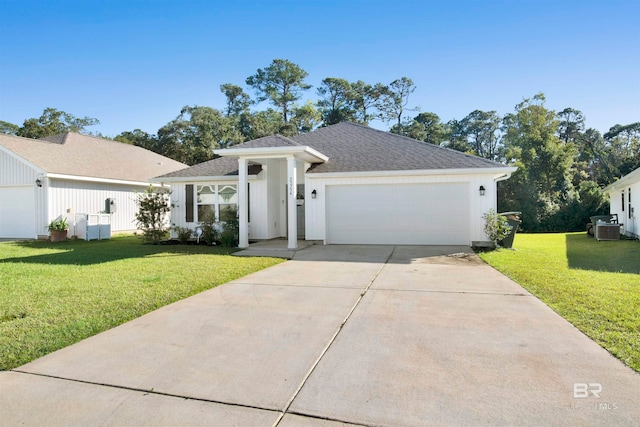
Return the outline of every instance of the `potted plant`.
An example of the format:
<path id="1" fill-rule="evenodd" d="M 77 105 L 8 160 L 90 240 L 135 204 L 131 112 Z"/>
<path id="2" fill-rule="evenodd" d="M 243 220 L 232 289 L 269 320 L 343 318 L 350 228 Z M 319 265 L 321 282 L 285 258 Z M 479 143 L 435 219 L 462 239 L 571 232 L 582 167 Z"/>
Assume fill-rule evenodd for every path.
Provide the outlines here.
<path id="1" fill-rule="evenodd" d="M 58 242 L 66 240 L 69 227 L 68 222 L 67 224 L 66 218 L 61 217 L 49 222 L 48 229 L 50 233 L 50 238 L 51 242 Z"/>

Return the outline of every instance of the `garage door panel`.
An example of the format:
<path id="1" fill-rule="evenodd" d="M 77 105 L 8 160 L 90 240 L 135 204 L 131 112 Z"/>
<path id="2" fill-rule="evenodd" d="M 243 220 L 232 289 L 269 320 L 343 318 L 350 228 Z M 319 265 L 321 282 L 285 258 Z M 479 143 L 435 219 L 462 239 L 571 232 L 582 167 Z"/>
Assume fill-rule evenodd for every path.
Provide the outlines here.
<path id="1" fill-rule="evenodd" d="M 327 187 L 327 202 L 326 209 L 327 239 L 329 243 L 378 244 L 431 244 L 436 245 L 469 243 L 468 233 L 469 213 L 468 188 L 467 183 L 454 183 L 450 184 L 358 185 L 332 186 Z"/>
<path id="2" fill-rule="evenodd" d="M 342 235 L 340 239 L 329 240 L 329 243 L 336 244 L 372 244 L 419 245 L 468 245 L 466 233 L 457 232 L 453 233 L 445 231 L 439 232 L 419 233 L 413 232 L 379 231 L 364 238 L 362 233 L 355 233 L 348 230 L 335 230 Z"/>
<path id="3" fill-rule="evenodd" d="M 4 187 L 0 188 L 0 238 L 35 238 L 35 197 L 33 187 L 29 186 L 27 187 Z"/>

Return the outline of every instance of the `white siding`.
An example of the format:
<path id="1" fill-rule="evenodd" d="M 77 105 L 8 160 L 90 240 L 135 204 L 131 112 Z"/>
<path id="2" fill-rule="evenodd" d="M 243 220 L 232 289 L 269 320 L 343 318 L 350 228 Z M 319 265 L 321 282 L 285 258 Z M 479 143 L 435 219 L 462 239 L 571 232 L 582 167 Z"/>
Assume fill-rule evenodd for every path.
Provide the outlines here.
<path id="1" fill-rule="evenodd" d="M 284 205 L 284 188 L 286 181 L 286 163 L 276 159 L 271 159 L 267 161 L 266 179 L 267 181 L 267 207 L 268 211 L 266 239 L 286 236 L 286 215 L 283 220 L 282 216 L 287 214 Z"/>
<path id="2" fill-rule="evenodd" d="M 629 214 L 628 207 L 627 205 L 625 218 L 618 220 L 624 224 L 624 233 L 637 238 L 640 234 L 640 224 L 638 218 L 640 215 L 640 182 L 636 182 L 628 187 L 627 198 L 630 189 L 632 194 L 631 205 L 631 218 Z"/>
<path id="3" fill-rule="evenodd" d="M 50 181 L 48 178 L 43 178 L 42 181 L 43 182 L 42 187 L 36 187 L 35 200 L 35 214 L 36 234 L 36 238 L 48 238 L 49 233 L 47 225 L 50 222 L 48 212 L 48 192 Z"/>
<path id="4" fill-rule="evenodd" d="M 33 185 L 35 188 L 35 181 L 38 176 L 38 171 L 0 149 L 0 186 L 12 186 Z"/>
<path id="5" fill-rule="evenodd" d="M 188 184 L 193 184 L 195 189 L 195 183 L 172 183 L 170 188 L 171 194 L 172 207 L 170 215 L 171 217 L 171 224 L 175 226 L 186 227 L 193 229 L 196 224 L 191 222 L 189 223 L 186 222 L 186 212 L 185 203 L 186 199 L 185 192 L 185 186 Z M 176 235 L 172 230 L 172 237 L 176 237 Z"/>
<path id="6" fill-rule="evenodd" d="M 113 184 L 55 179 L 48 179 L 48 188 L 42 187 L 47 191 L 49 203 L 48 208 L 48 218 L 40 223 L 41 227 L 46 229 L 47 224 L 58 216 L 79 213 L 100 213 L 105 211 L 105 199 L 110 198 L 115 199 L 117 211 L 111 215 L 111 231 L 132 231 L 136 229 L 135 216 L 137 209 L 134 190 L 143 191 L 148 187 L 140 186 Z"/>
<path id="7" fill-rule="evenodd" d="M 266 239 L 268 232 L 267 211 L 268 213 L 267 190 L 267 182 L 261 173 L 263 179 L 249 180 L 249 186 L 250 190 L 249 197 L 250 198 L 249 235 L 249 239 Z"/>
<path id="8" fill-rule="evenodd" d="M 267 196 L 266 183 L 262 173 L 256 178 L 251 177 L 249 180 L 250 192 L 249 196 L 250 200 L 249 237 L 253 239 L 265 239 L 267 231 L 267 205 L 266 200 Z M 226 184 L 235 185 L 239 184 L 237 180 L 217 180 L 213 181 L 196 181 L 171 183 L 171 198 L 173 205 L 171 212 L 171 224 L 175 226 L 186 227 L 193 230 L 198 225 L 197 221 L 191 222 L 186 222 L 186 209 L 185 205 L 186 199 L 185 191 L 186 185 L 194 185 L 194 192 L 197 185 L 210 184 L 224 185 Z M 196 218 L 197 207 L 194 205 L 194 221 Z M 177 236 L 172 230 L 172 238 Z"/>
<path id="9" fill-rule="evenodd" d="M 440 175 L 401 175 L 357 176 L 324 177 L 320 174 L 307 174 L 305 186 L 306 212 L 306 240 L 326 240 L 325 208 L 326 196 L 326 187 L 332 185 L 392 184 L 397 185 L 423 183 L 444 183 L 455 182 L 468 184 L 470 197 L 469 204 L 469 245 L 474 241 L 488 241 L 484 233 L 484 221 L 481 216 L 490 209 L 496 209 L 496 185 L 494 179 L 498 177 L 494 174 Z M 481 184 L 486 190 L 484 197 L 479 195 L 479 188 Z M 311 193 L 315 189 L 317 193 L 316 199 L 311 199 Z"/>
<path id="10" fill-rule="evenodd" d="M 610 214 L 617 214 L 619 223 L 623 224 L 622 232 L 631 237 L 636 237 L 640 235 L 640 221 L 637 220 L 640 215 L 640 182 L 634 182 L 609 191 L 610 197 Z M 629 209 L 629 193 L 631 193 L 631 206 L 632 210 Z M 622 199 L 621 195 L 624 191 L 624 208 L 622 205 Z"/>

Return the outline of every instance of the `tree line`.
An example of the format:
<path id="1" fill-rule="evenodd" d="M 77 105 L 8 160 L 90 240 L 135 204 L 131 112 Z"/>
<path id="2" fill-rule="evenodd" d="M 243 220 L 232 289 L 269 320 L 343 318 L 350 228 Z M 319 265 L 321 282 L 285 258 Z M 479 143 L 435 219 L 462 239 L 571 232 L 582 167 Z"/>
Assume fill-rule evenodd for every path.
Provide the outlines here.
<path id="1" fill-rule="evenodd" d="M 613 126 L 604 135 L 592 128 L 587 128 L 583 112 L 569 107 L 559 112 L 546 108 L 544 94 L 540 93 L 517 104 L 513 112 L 501 116 L 495 111 L 475 110 L 462 119 L 442 122 L 436 113 L 420 111 L 408 101 L 416 88 L 411 78 L 401 77 L 388 84 L 348 80 L 335 77 L 326 77 L 316 89 L 317 101 L 299 102 L 312 87 L 306 81 L 308 73 L 299 66 L 285 59 L 274 59 L 271 64 L 245 79 L 246 88 L 254 91 L 254 98 L 240 85 L 228 82 L 219 86 L 226 103 L 221 109 L 204 106 L 184 106 L 177 117 L 151 134 L 138 129 L 122 132 L 113 139 L 145 148 L 190 165 L 212 159 L 214 150 L 276 133 L 291 136 L 345 121 L 368 125 L 376 119 L 388 124 L 390 132 L 518 167 L 512 178 L 499 184 L 499 211 L 523 211 L 523 228 L 528 231 L 555 231 L 582 230 L 589 216 L 608 212 L 608 202 L 598 189 L 640 166 L 640 122 Z M 100 123 L 96 118 L 82 118 L 48 107 L 40 118 L 26 119 L 22 126 L 0 121 L 0 132 L 35 138 L 71 131 L 88 133 L 86 128 Z"/>

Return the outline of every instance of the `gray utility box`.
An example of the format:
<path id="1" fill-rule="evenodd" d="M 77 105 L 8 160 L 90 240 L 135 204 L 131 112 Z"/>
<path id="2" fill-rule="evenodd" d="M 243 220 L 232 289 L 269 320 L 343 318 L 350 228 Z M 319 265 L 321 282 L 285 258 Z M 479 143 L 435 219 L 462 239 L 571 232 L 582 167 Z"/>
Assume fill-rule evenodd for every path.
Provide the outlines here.
<path id="1" fill-rule="evenodd" d="M 111 216 L 108 214 L 75 214 L 75 232 L 78 239 L 83 239 L 88 241 L 95 240 L 110 239 L 111 235 Z"/>
<path id="2" fill-rule="evenodd" d="M 620 224 L 614 224 L 597 221 L 595 229 L 595 237 L 597 241 L 606 240 L 620 240 Z"/>

